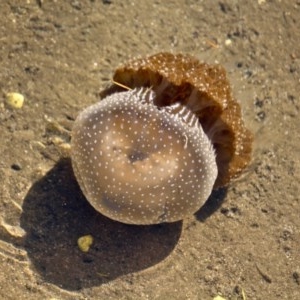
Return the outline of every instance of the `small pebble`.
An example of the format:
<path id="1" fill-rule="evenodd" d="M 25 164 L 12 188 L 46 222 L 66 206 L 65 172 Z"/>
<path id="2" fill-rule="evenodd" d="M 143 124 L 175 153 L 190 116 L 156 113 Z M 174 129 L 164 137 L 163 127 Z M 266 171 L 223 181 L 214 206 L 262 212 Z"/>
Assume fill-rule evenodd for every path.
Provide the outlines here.
<path id="1" fill-rule="evenodd" d="M 23 168 L 19 165 L 14 163 L 14 164 L 11 165 L 11 169 L 16 170 L 14 171 L 19 171 Z"/>
<path id="2" fill-rule="evenodd" d="M 19 93 L 11 92 L 6 94 L 6 103 L 10 106 L 14 108 L 22 108 L 22 107 L 24 103 L 24 97 L 23 95 Z"/>
<path id="3" fill-rule="evenodd" d="M 228 46 L 232 45 L 232 40 L 230 39 L 226 39 L 225 41 L 225 45 Z"/>
<path id="4" fill-rule="evenodd" d="M 79 249 L 83 252 L 88 252 L 93 242 L 93 237 L 90 235 L 86 235 L 84 236 L 83 236 L 79 238 L 78 238 L 77 242 Z"/>
<path id="5" fill-rule="evenodd" d="M 214 297 L 213 300 L 226 300 L 226 299 L 218 295 L 219 296 Z"/>

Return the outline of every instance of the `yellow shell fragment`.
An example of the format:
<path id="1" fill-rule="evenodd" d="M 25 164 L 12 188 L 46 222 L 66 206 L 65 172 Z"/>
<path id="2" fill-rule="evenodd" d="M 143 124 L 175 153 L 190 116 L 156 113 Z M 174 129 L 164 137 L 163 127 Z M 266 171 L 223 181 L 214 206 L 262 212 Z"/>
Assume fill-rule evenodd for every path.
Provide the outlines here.
<path id="1" fill-rule="evenodd" d="M 6 94 L 6 100 L 7 104 L 14 108 L 22 108 L 24 101 L 24 97 L 23 95 L 19 93 L 11 92 Z"/>
<path id="2" fill-rule="evenodd" d="M 93 237 L 90 235 L 86 235 L 84 236 L 83 236 L 79 238 L 78 238 L 77 242 L 79 249 L 83 252 L 88 252 L 93 242 Z"/>

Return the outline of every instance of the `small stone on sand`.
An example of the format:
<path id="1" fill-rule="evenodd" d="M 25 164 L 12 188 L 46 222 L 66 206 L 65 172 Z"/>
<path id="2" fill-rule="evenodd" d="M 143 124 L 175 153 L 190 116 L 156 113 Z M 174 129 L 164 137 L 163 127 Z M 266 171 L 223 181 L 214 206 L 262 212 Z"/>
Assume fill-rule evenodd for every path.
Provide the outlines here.
<path id="1" fill-rule="evenodd" d="M 24 97 L 23 95 L 19 93 L 11 92 L 6 94 L 6 103 L 10 106 L 14 108 L 22 108 L 22 107 L 24 103 Z"/>
<path id="2" fill-rule="evenodd" d="M 79 238 L 78 238 L 77 242 L 79 249 L 83 252 L 88 252 L 93 242 L 93 237 L 90 235 L 86 235 L 84 236 L 83 236 Z"/>

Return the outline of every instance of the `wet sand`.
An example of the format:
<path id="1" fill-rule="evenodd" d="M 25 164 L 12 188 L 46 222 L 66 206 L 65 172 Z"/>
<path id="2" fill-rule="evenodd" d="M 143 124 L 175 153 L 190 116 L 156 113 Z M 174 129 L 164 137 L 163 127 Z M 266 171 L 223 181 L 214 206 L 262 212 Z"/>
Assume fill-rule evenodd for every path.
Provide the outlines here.
<path id="1" fill-rule="evenodd" d="M 91 1 L 4 1 L 0 2 L 0 83 L 1 92 L 0 109 L 0 254 L 0 299 L 190 299 L 213 299 L 217 294 L 227 299 L 243 299 L 243 293 L 250 299 L 298 299 L 300 294 L 300 272 L 299 141 L 300 45 L 300 5 L 299 1 L 224 1 Z M 58 149 L 62 142 L 68 142 L 68 133 L 78 112 L 87 106 L 99 100 L 99 92 L 109 84 L 114 70 L 120 64 L 135 56 L 154 54 L 161 51 L 187 53 L 209 63 L 219 63 L 226 68 L 235 96 L 241 104 L 246 125 L 254 134 L 253 161 L 242 177 L 230 184 L 227 188 L 214 192 L 205 206 L 194 215 L 181 222 L 151 226 L 131 226 L 112 221 L 94 211 L 82 194 L 74 178 L 69 158 L 64 158 Z M 19 109 L 9 107 L 4 101 L 7 92 L 19 92 L 25 96 L 24 106 Z M 77 238 L 90 233 L 95 240 L 87 254 L 80 251 L 77 245 Z"/>

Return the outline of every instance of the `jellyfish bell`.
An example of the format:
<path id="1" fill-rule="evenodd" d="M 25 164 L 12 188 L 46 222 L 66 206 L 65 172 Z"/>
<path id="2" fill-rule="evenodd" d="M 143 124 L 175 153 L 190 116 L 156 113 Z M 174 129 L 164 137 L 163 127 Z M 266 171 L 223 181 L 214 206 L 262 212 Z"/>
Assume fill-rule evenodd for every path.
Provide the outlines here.
<path id="1" fill-rule="evenodd" d="M 117 221 L 132 224 L 152 224 L 177 221 L 197 211 L 204 203 L 213 189 L 226 184 L 248 164 L 251 147 L 251 135 L 244 126 L 241 117 L 239 105 L 231 96 L 229 84 L 221 67 L 213 67 L 203 64 L 188 56 L 161 53 L 144 59 L 137 59 L 116 70 L 114 80 L 118 82 L 103 92 L 103 100 L 84 110 L 75 121 L 72 133 L 72 163 L 75 175 L 83 192 L 90 203 L 101 213 Z M 124 91 L 122 85 L 131 88 Z"/>
<path id="2" fill-rule="evenodd" d="M 175 104 L 165 108 L 159 108 L 154 103 L 156 94 L 150 89 L 138 88 L 133 90 L 114 94 L 83 111 L 76 120 L 73 130 L 72 143 L 72 158 L 75 174 L 86 197 L 95 208 L 103 214 L 117 221 L 134 224 L 153 224 L 181 220 L 187 215 L 194 213 L 209 197 L 217 175 L 217 170 L 214 151 L 208 138 L 204 133 L 195 115 L 183 106 Z"/>

